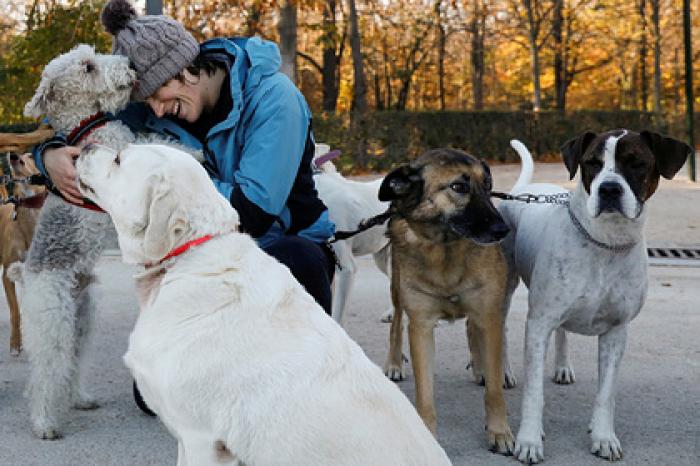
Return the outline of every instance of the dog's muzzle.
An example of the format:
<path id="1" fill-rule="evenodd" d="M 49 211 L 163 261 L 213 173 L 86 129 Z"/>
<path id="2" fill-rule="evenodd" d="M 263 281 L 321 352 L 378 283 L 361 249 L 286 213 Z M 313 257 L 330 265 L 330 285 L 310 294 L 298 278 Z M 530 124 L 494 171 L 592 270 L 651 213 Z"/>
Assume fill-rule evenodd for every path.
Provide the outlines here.
<path id="1" fill-rule="evenodd" d="M 460 215 L 456 215 L 448 219 L 447 224 L 452 232 L 462 237 L 470 239 L 480 244 L 489 244 L 498 242 L 505 238 L 510 230 L 503 220 L 497 215 L 481 217 L 468 213 Z"/>
<path id="2" fill-rule="evenodd" d="M 623 188 L 619 183 L 607 181 L 600 184 L 598 188 L 599 204 L 599 213 L 610 212 L 621 212 L 622 210 L 621 200 L 624 192 Z"/>

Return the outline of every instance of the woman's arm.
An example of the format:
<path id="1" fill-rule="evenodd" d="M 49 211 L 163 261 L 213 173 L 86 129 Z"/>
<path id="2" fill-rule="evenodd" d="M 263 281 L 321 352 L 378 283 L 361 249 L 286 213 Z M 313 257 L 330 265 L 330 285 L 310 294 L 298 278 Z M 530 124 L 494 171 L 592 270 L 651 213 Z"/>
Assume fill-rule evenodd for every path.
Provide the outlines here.
<path id="1" fill-rule="evenodd" d="M 298 172 L 309 131 L 310 116 L 302 97 L 288 80 L 278 82 L 262 97 L 245 129 L 245 140 L 238 169 L 234 174 L 234 183 L 227 183 L 213 179 L 220 192 L 229 198 L 234 208 L 238 211 L 243 229 L 255 237 L 260 236 L 266 232 L 283 211 Z"/>

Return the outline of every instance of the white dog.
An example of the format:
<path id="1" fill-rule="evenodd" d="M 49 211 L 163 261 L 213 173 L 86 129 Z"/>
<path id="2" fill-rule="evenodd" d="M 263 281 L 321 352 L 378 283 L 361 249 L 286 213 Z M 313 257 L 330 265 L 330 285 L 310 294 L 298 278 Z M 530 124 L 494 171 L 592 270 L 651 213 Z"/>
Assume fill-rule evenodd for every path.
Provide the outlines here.
<path id="1" fill-rule="evenodd" d="M 692 149 L 682 142 L 653 133 L 618 130 L 600 134 L 586 133 L 562 146 L 564 161 L 572 179 L 580 168 L 581 174 L 577 189 L 564 201 L 558 204 L 533 204 L 502 202 L 499 209 L 512 231 L 502 244 L 509 262 L 510 297 L 520 277 L 530 289 L 525 348 L 525 383 L 522 404 L 522 419 L 513 454 L 522 462 L 536 463 L 543 459 L 543 365 L 548 340 L 552 332 L 560 327 L 557 337 L 556 379 L 560 382 L 573 382 L 573 374 L 566 353 L 565 330 L 598 337 L 598 391 L 590 424 L 591 452 L 609 460 L 621 459 L 622 449 L 614 430 L 614 401 L 617 372 L 625 347 L 628 323 L 638 314 L 645 301 L 647 286 L 647 256 L 643 230 L 647 215 L 644 203 L 656 190 L 660 176 L 670 179 L 679 171 Z M 563 188 L 553 185 L 531 184 L 532 158 L 524 145 L 514 140 L 513 145 L 523 161 L 523 171 L 512 193 L 552 194 L 565 192 Z"/>
<path id="2" fill-rule="evenodd" d="M 367 182 L 348 180 L 338 173 L 334 164 L 330 160 L 317 165 L 314 180 L 319 196 L 328 208 L 330 219 L 335 223 L 337 231 L 355 231 L 361 221 L 373 217 L 386 211 L 390 203 L 379 201 L 378 194 L 383 178 Z M 388 237 L 386 235 L 386 224 L 375 226 L 347 239 L 333 243 L 333 248 L 338 258 L 340 267 L 335 273 L 332 313 L 334 319 L 342 325 L 344 312 L 349 294 L 357 271 L 356 257 L 372 254 L 377 267 L 387 276 L 390 250 Z M 315 160 L 329 152 L 330 148 L 327 144 L 316 144 Z"/>
<path id="3" fill-rule="evenodd" d="M 80 385 L 80 369 L 84 343 L 89 336 L 94 308 L 91 296 L 94 265 L 102 250 L 103 239 L 110 226 L 108 214 L 71 204 L 51 192 L 42 210 L 23 270 L 17 270 L 17 275 L 23 276 L 24 287 L 22 295 L 23 331 L 31 368 L 27 387 L 33 431 L 41 439 L 54 439 L 61 436 L 60 426 L 62 414 L 71 406 L 81 409 L 94 409 L 98 404 Z M 127 104 L 137 76 L 124 56 L 96 54 L 92 46 L 80 45 L 52 60 L 43 71 L 40 83 L 32 99 L 25 107 L 25 115 L 37 118 L 45 114 L 53 128 L 67 137 L 67 144 L 81 146 L 90 140 L 119 150 L 137 139 L 126 125 L 108 116 L 122 110 Z M 164 139 L 157 137 L 139 136 L 140 140 Z"/>
<path id="4" fill-rule="evenodd" d="M 124 358 L 150 406 L 178 440 L 178 465 L 198 466 L 220 464 L 275 465 L 439 465 L 451 463 L 403 394 L 315 302 L 285 267 L 263 252 L 250 236 L 238 232 L 238 214 L 216 190 L 202 167 L 186 154 L 169 146 L 133 145 L 120 152 L 101 147 L 86 148 L 77 163 L 81 191 L 105 209 L 113 219 L 125 262 L 146 265 L 136 279 L 141 311 Z"/>

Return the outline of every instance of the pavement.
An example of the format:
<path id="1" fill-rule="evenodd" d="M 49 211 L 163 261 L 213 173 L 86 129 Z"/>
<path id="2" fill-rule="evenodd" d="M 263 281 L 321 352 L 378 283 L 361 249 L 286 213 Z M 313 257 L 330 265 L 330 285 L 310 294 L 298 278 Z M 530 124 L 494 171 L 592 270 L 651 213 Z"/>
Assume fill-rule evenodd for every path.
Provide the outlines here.
<path id="1" fill-rule="evenodd" d="M 9 314 L 4 299 L 0 304 L 0 466 L 167 465 L 176 464 L 176 443 L 157 420 L 143 415 L 134 404 L 131 392 L 131 378 L 121 359 L 126 349 L 127 337 L 138 315 L 132 277 L 137 268 L 122 264 L 117 250 L 102 255 L 97 267 L 96 301 L 98 305 L 95 334 L 89 348 L 85 373 L 87 384 L 102 406 L 91 412 L 71 411 L 64 428 L 65 438 L 55 441 L 41 441 L 32 436 L 23 392 L 28 372 L 26 353 L 15 359 L 9 355 Z M 700 329 L 700 267 L 650 267 L 650 287 L 645 307 L 630 327 L 627 348 L 620 371 L 616 411 L 616 431 L 626 453 L 619 465 L 700 466 L 700 347 L 697 336 Z M 483 388 L 474 384 L 466 369 L 467 349 L 463 321 L 436 327 L 435 397 L 438 415 L 438 438 L 455 465 L 517 465 L 516 460 L 487 452 L 484 430 Z M 570 352 L 576 375 L 576 384 L 564 387 L 545 380 L 545 465 L 600 465 L 604 462 L 590 454 L 587 428 L 597 387 L 596 339 L 572 334 Z M 675 181 L 662 181 L 658 193 L 649 201 L 650 219 L 646 226 L 649 244 L 700 247 L 700 185 L 688 181 L 684 170 Z M 360 258 L 358 276 L 348 305 L 346 329 L 375 363 L 382 365 L 387 352 L 388 326 L 379 322 L 379 317 L 390 305 L 387 280 L 368 258 Z M 508 323 L 512 365 L 520 385 L 506 392 L 510 424 L 515 434 L 520 421 L 523 370 L 521 352 L 526 311 L 526 291 L 522 286 L 516 293 Z M 536 164 L 535 181 L 561 183 L 569 178 L 560 164 Z M 517 165 L 493 165 L 496 190 L 508 190 L 520 170 Z M 411 401 L 414 396 L 414 379 L 409 367 L 407 380 L 398 384 Z M 548 378 L 553 373 L 551 355 L 547 365 Z"/>

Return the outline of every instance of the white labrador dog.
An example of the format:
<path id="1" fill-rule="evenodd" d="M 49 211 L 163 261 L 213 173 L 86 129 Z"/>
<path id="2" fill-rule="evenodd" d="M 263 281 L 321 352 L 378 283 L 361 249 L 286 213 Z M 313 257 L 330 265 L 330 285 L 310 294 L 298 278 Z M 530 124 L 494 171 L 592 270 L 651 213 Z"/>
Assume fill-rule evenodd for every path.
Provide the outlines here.
<path id="1" fill-rule="evenodd" d="M 320 197 L 329 210 L 329 217 L 335 223 L 337 231 L 355 231 L 361 221 L 385 212 L 389 206 L 388 202 L 379 201 L 378 194 L 383 178 L 366 182 L 350 180 L 342 176 L 331 161 L 326 161 L 315 166 L 314 181 Z M 349 294 L 357 271 L 356 257 L 372 254 L 376 265 L 387 277 L 390 249 L 385 224 L 373 227 L 347 239 L 335 242 L 333 246 L 340 265 L 335 274 L 332 313 L 334 320 L 342 325 L 344 312 Z M 315 162 L 321 157 L 329 152 L 330 148 L 327 144 L 316 144 Z M 381 320 L 389 321 L 393 310 L 390 310 Z"/>
<path id="2" fill-rule="evenodd" d="M 100 146 L 87 147 L 77 162 L 80 190 L 109 213 L 115 225 L 124 261 L 146 266 L 136 277 L 141 313 L 133 331 L 124 358 L 147 402 L 178 441 L 178 465 L 198 466 L 219 464 L 272 465 L 450 465 L 449 459 L 403 394 L 303 289 L 286 268 L 263 252 L 250 236 L 238 232 L 238 214 L 216 190 L 202 167 L 189 155 L 171 147 L 156 145 L 131 145 L 119 152 Z"/>

